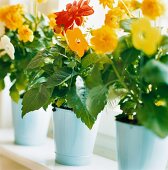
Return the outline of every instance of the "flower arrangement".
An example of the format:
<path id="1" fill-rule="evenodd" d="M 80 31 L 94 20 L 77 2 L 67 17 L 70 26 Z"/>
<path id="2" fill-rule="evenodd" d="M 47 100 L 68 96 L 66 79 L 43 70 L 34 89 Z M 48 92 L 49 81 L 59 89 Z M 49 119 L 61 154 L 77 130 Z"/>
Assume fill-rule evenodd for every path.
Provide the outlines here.
<path id="1" fill-rule="evenodd" d="M 83 28 L 84 21 L 86 17 L 94 13 L 94 9 L 89 5 L 89 0 L 80 0 L 79 2 L 75 1 L 66 5 L 66 9 L 59 12 L 53 13 L 49 15 L 50 21 L 50 25 L 55 32 L 56 43 L 52 48 L 47 48 L 43 51 L 37 54 L 37 55 L 30 63 L 27 68 L 28 73 L 30 76 L 35 75 L 31 80 L 29 86 L 29 90 L 25 94 L 23 100 L 23 115 L 33 110 L 36 110 L 42 107 L 45 108 L 50 104 L 52 104 L 54 108 L 59 107 L 71 109 L 75 112 L 76 116 L 82 120 L 90 129 L 96 120 L 98 114 L 96 110 L 89 111 L 87 104 L 90 101 L 87 101 L 87 96 L 89 92 L 89 89 L 97 83 L 91 79 L 92 75 L 95 72 L 100 70 L 103 68 L 103 64 L 111 60 L 106 56 L 97 55 L 90 47 L 86 37 L 79 27 Z M 94 63 L 95 67 L 93 67 L 93 59 L 95 64 Z"/>
<path id="2" fill-rule="evenodd" d="M 1 74 L 0 79 L 0 90 L 3 90 L 5 88 L 5 84 L 4 79 L 9 74 L 12 85 L 10 89 L 10 95 L 16 103 L 20 99 L 20 95 L 24 93 L 27 88 L 27 83 L 29 79 L 28 75 L 24 71 L 31 60 L 37 53 L 39 51 L 51 45 L 52 43 L 53 31 L 49 27 L 48 18 L 41 14 L 35 9 L 34 15 L 25 12 L 24 7 L 18 3 L 17 5 L 13 5 L 5 6 L 0 8 L 0 35 L 1 39 L 0 44 L 0 70 Z M 36 0 L 35 3 L 39 3 Z"/>
<path id="3" fill-rule="evenodd" d="M 140 2 L 136 0 L 118 0 L 117 3 L 112 0 L 100 0 L 100 2 L 107 11 L 105 18 L 104 24 L 101 28 L 87 32 L 91 41 L 86 40 L 86 35 L 78 28 L 83 25 L 84 17 L 93 14 L 94 10 L 89 4 L 89 0 L 80 0 L 66 5 L 66 10 L 54 13 L 49 16 L 51 25 L 55 32 L 57 43 L 51 48 L 47 48 L 35 57 L 28 66 L 27 70 L 30 75 L 36 75 L 30 82 L 29 89 L 24 96 L 23 103 L 23 115 L 30 111 L 38 109 L 42 107 L 46 108 L 51 102 L 54 107 L 62 107 L 72 109 L 81 120 L 91 129 L 98 115 L 104 108 L 108 101 L 120 96 L 120 100 L 119 104 L 123 114 L 117 116 L 118 120 L 130 123 L 143 125 L 153 131 L 162 138 L 168 135 L 167 116 L 168 118 L 168 97 L 165 92 L 168 88 L 168 82 L 167 75 L 168 71 L 167 62 L 167 45 L 168 37 L 161 34 L 161 29 L 152 25 L 158 17 L 164 14 L 165 10 L 164 2 L 157 0 L 144 0 Z M 134 14 L 134 10 L 138 11 L 138 17 Z"/>
<path id="4" fill-rule="evenodd" d="M 162 138 L 168 136 L 168 118 L 168 97 L 166 93 L 168 89 L 167 74 L 168 74 L 167 55 L 168 50 L 167 45 L 168 36 L 162 34 L 162 28 L 156 27 L 156 20 L 165 13 L 166 7 L 163 1 L 155 0 L 144 0 L 140 3 L 137 1 L 128 1 L 120 0 L 117 7 L 109 6 L 109 1 L 100 1 L 104 6 L 108 6 L 110 8 L 105 18 L 105 26 L 93 32 L 92 42 L 94 46 L 93 47 L 97 53 L 107 54 L 111 59 L 111 66 L 106 73 L 111 74 L 111 85 L 109 86 L 109 96 L 112 100 L 116 96 L 120 96 L 120 100 L 119 104 L 123 113 L 117 116 L 117 120 L 123 122 L 142 125 L 151 130 Z M 124 35 L 118 37 L 115 29 L 124 31 Z M 137 14 L 131 11 L 137 9 L 138 17 L 134 16 Z M 110 44 L 107 48 L 104 46 Z M 94 87 L 92 90 L 96 89 L 98 87 Z M 104 100 L 100 102 L 105 103 Z"/>

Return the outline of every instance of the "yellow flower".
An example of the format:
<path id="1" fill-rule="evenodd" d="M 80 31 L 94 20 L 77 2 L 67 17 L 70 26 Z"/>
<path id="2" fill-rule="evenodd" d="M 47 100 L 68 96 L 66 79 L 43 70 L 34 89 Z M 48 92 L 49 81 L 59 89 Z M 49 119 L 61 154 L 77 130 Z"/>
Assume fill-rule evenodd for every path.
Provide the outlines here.
<path id="1" fill-rule="evenodd" d="M 163 2 L 161 1 L 163 0 L 143 0 L 141 10 L 142 8 L 142 11 L 143 15 L 144 15 L 150 18 L 151 19 L 155 19 L 160 16 L 164 14 L 165 12 L 165 7 Z"/>
<path id="2" fill-rule="evenodd" d="M 0 21 L 5 23 L 6 27 L 11 30 L 15 30 L 19 28 L 23 25 L 24 19 L 22 15 L 23 15 L 23 7 L 19 4 L 17 5 L 6 6 L 1 8 L 0 9 Z"/>
<path id="3" fill-rule="evenodd" d="M 119 26 L 120 19 L 121 20 L 125 18 L 126 18 L 127 15 L 126 15 L 124 10 L 123 10 L 118 7 L 117 7 L 115 8 L 114 8 L 108 11 L 107 15 L 106 13 L 105 21 L 105 25 L 106 25 L 112 28 L 118 28 Z"/>
<path id="4" fill-rule="evenodd" d="M 93 49 L 98 53 L 109 53 L 113 51 L 116 47 L 118 43 L 118 38 L 116 33 L 113 29 L 109 29 L 111 28 L 107 26 L 103 26 L 99 29 L 95 30 L 94 29 L 92 33 L 93 37 L 91 39 L 91 44 L 93 45 Z"/>
<path id="5" fill-rule="evenodd" d="M 85 54 L 84 53 L 88 48 L 88 44 L 84 37 L 84 36 L 79 28 L 75 28 L 72 30 L 68 29 L 66 32 L 66 36 L 68 45 L 71 50 L 77 52 L 78 56 L 81 57 Z"/>
<path id="6" fill-rule="evenodd" d="M 19 36 L 19 40 L 25 42 L 29 42 L 27 41 L 32 42 L 34 38 L 33 32 L 29 27 L 28 25 L 23 25 L 23 26 L 19 28 L 18 32 Z"/>
<path id="7" fill-rule="evenodd" d="M 113 8 L 113 6 L 114 0 L 99 0 L 100 4 L 102 4 L 105 9 L 106 5 L 107 7 L 112 8 Z"/>
<path id="8" fill-rule="evenodd" d="M 37 0 L 38 3 L 46 3 L 48 1 L 46 0 Z"/>
<path id="9" fill-rule="evenodd" d="M 49 21 L 50 21 L 49 24 L 52 29 L 56 26 L 56 14 L 52 13 L 48 15 Z"/>
<path id="10" fill-rule="evenodd" d="M 139 9 L 141 7 L 141 3 L 137 0 L 131 0 L 130 5 L 133 11 L 134 10 Z"/>
<path id="11" fill-rule="evenodd" d="M 118 4 L 118 8 L 119 7 L 127 12 L 129 11 L 127 10 L 131 11 L 135 10 L 139 8 L 140 8 L 140 2 L 139 4 L 138 0 L 119 0 Z"/>
<path id="12" fill-rule="evenodd" d="M 132 23 L 131 29 L 132 35 L 132 40 L 134 47 L 140 50 L 141 50 L 148 55 L 150 55 L 154 54 L 157 50 L 157 48 L 159 44 L 161 41 L 162 37 L 160 32 L 159 29 L 152 27 L 150 22 L 149 19 L 145 18 L 140 18 Z"/>

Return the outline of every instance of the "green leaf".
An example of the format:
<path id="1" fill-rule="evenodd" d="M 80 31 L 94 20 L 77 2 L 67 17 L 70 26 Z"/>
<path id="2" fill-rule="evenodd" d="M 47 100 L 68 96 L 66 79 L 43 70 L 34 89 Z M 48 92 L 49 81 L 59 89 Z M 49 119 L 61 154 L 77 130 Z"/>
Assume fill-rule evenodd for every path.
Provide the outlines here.
<path id="1" fill-rule="evenodd" d="M 5 84 L 4 80 L 1 79 L 0 82 L 0 91 L 1 91 L 5 88 Z"/>
<path id="2" fill-rule="evenodd" d="M 131 98 L 133 97 L 129 95 L 125 96 L 120 100 L 119 106 L 120 104 L 120 109 L 122 110 L 124 114 L 134 114 L 132 113 L 136 112 L 137 102 L 133 100 L 135 99 Z"/>
<path id="3" fill-rule="evenodd" d="M 114 58 L 118 60 L 119 57 L 120 59 L 121 54 L 125 51 L 133 47 L 132 43 L 132 39 L 130 35 L 125 35 L 127 36 L 122 36 L 119 40 L 117 47 L 113 53 L 114 57 Z"/>
<path id="4" fill-rule="evenodd" d="M 39 86 L 35 88 L 33 88 L 26 92 L 23 98 L 22 116 L 23 116 L 27 113 L 31 111 L 37 110 L 44 106 L 47 103 L 51 96 L 51 90 L 46 88 L 46 86 L 42 85 Z"/>
<path id="5" fill-rule="evenodd" d="M 27 83 L 27 77 L 24 73 L 23 71 L 22 73 L 18 74 L 17 73 L 16 84 L 16 89 L 17 87 L 18 91 L 25 90 L 27 86 L 28 81 Z"/>
<path id="6" fill-rule="evenodd" d="M 74 87 L 76 86 L 72 87 L 71 88 L 67 94 L 67 99 L 68 107 L 72 108 L 75 113 L 77 117 L 77 118 L 81 118 L 82 122 L 84 122 L 89 129 L 91 129 L 92 128 L 94 123 L 96 120 L 96 119 L 88 110 L 86 106 L 87 90 L 83 87 Z"/>
<path id="7" fill-rule="evenodd" d="M 124 63 L 124 67 L 127 67 L 128 66 L 138 59 L 139 53 L 140 55 L 139 51 L 134 48 L 129 48 L 131 49 L 128 49 L 121 53 L 121 57 Z"/>
<path id="8" fill-rule="evenodd" d="M 4 79 L 6 76 L 10 71 L 11 62 L 9 61 L 3 61 L 1 58 L 0 61 L 0 79 Z"/>
<path id="9" fill-rule="evenodd" d="M 107 63 L 111 63 L 111 62 L 110 58 L 106 55 L 99 55 L 95 53 L 91 53 L 93 54 L 89 54 L 82 59 L 82 67 L 85 68 L 86 68 L 94 64 L 99 63 L 103 65 L 103 64 Z"/>
<path id="10" fill-rule="evenodd" d="M 165 55 L 161 57 L 160 61 L 168 66 L 168 55 Z"/>
<path id="11" fill-rule="evenodd" d="M 103 84 L 103 83 L 100 70 L 99 71 L 99 66 L 97 65 L 95 65 L 91 71 L 87 76 L 85 80 L 85 83 L 88 88 L 92 88 L 99 85 Z"/>
<path id="12" fill-rule="evenodd" d="M 68 80 L 73 76 L 72 73 L 73 72 L 66 68 L 57 68 L 59 69 L 55 70 L 55 73 L 48 78 L 47 83 L 47 87 L 54 87 L 62 84 Z"/>
<path id="13" fill-rule="evenodd" d="M 97 116 L 104 108 L 107 103 L 108 88 L 107 87 L 103 85 L 98 85 L 100 86 L 95 87 L 89 91 L 89 92 L 86 103 L 87 105 L 87 107 L 89 111 L 93 116 L 97 118 Z"/>
<path id="14" fill-rule="evenodd" d="M 125 32 L 131 32 L 131 25 L 133 22 L 134 21 L 138 19 L 135 18 L 132 18 L 130 19 L 121 20 L 120 22 L 120 26 L 123 30 L 124 29 Z"/>
<path id="15" fill-rule="evenodd" d="M 20 97 L 19 92 L 16 87 L 16 84 L 12 84 L 14 85 L 10 88 L 10 95 L 13 101 L 17 103 L 19 101 Z"/>
<path id="16" fill-rule="evenodd" d="M 168 66 L 165 64 L 155 60 L 150 60 L 144 67 L 142 70 L 142 75 L 147 82 L 156 84 L 163 83 L 167 84 L 168 86 Z"/>
<path id="17" fill-rule="evenodd" d="M 37 68 L 43 66 L 44 62 L 45 57 L 44 59 L 43 54 L 43 52 L 41 52 L 37 54 L 30 62 L 27 67 L 27 70 L 32 70 Z"/>
<path id="18" fill-rule="evenodd" d="M 149 94 L 148 95 L 144 95 L 142 99 L 143 103 L 143 105 L 139 107 L 139 109 L 137 111 L 138 121 L 139 119 L 140 123 L 151 130 L 160 137 L 163 138 L 167 136 L 168 134 L 168 108 L 166 107 L 160 106 L 156 106 L 155 103 L 154 99 L 155 99 L 153 95 Z"/>

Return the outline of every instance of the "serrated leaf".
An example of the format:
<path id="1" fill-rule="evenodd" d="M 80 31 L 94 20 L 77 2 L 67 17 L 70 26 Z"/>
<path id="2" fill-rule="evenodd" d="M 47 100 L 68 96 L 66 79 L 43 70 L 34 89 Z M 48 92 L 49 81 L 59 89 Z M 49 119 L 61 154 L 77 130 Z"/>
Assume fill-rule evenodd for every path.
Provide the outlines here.
<path id="1" fill-rule="evenodd" d="M 44 60 L 45 58 L 43 56 L 42 52 L 41 52 L 37 54 L 30 62 L 27 67 L 27 70 L 32 70 L 42 66 L 44 64 Z"/>
<path id="2" fill-rule="evenodd" d="M 97 116 L 104 108 L 107 103 L 107 99 L 108 89 L 107 87 L 103 85 L 100 85 L 90 90 L 88 95 L 86 103 L 87 105 L 88 110 L 93 116 L 97 118 Z"/>
<path id="3" fill-rule="evenodd" d="M 102 81 L 101 73 L 99 69 L 99 66 L 97 65 L 95 65 L 87 77 L 86 76 L 85 83 L 88 88 L 92 88 L 97 86 L 103 84 L 103 79 Z"/>
<path id="4" fill-rule="evenodd" d="M 66 68 L 59 68 L 57 69 L 56 69 L 54 74 L 49 77 L 46 84 L 48 88 L 49 87 L 54 87 L 59 85 L 65 82 L 70 79 L 73 75 L 72 76 L 72 71 Z"/>
<path id="5" fill-rule="evenodd" d="M 167 84 L 168 86 L 168 66 L 165 64 L 155 60 L 150 60 L 144 67 L 142 70 L 142 75 L 147 82 L 156 84 L 163 83 Z"/>
<path id="6" fill-rule="evenodd" d="M 94 123 L 96 119 L 93 115 L 91 115 L 86 106 L 87 90 L 83 87 L 74 87 L 76 86 L 72 87 L 71 88 L 67 94 L 67 99 L 68 107 L 73 108 L 73 110 L 75 113 L 77 117 L 77 118 L 81 118 L 82 122 L 84 122 L 89 129 L 91 129 L 92 128 Z"/>
<path id="7" fill-rule="evenodd" d="M 22 105 L 23 103 L 22 112 L 22 116 L 23 116 L 27 113 L 31 111 L 37 110 L 44 106 L 47 103 L 51 96 L 51 90 L 46 88 L 46 86 L 42 85 L 39 86 L 35 88 L 33 88 L 26 92 L 23 98 L 23 100 Z"/>

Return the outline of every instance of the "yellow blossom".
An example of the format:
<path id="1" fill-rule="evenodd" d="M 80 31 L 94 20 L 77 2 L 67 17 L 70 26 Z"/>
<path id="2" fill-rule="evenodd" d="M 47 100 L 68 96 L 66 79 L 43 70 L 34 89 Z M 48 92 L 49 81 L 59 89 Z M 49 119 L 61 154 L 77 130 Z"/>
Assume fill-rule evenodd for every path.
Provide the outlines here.
<path id="1" fill-rule="evenodd" d="M 52 13 L 48 15 L 49 21 L 50 21 L 49 24 L 52 29 L 56 26 L 56 14 Z"/>
<path id="2" fill-rule="evenodd" d="M 23 7 L 19 4 L 17 5 L 13 5 L 7 6 L 0 8 L 0 21 L 5 23 L 6 27 L 11 30 L 15 30 L 21 27 L 24 21 L 24 19 L 22 15 L 23 15 Z"/>
<path id="3" fill-rule="evenodd" d="M 25 42 L 32 42 L 34 38 L 33 32 L 29 27 L 28 25 L 23 25 L 23 26 L 19 28 L 18 32 L 19 36 L 19 40 Z"/>
<path id="4" fill-rule="evenodd" d="M 37 0 L 38 3 L 46 3 L 48 1 L 46 0 Z"/>
<path id="5" fill-rule="evenodd" d="M 105 21 L 105 25 L 106 25 L 112 28 L 118 28 L 119 26 L 120 19 L 121 20 L 125 18 L 126 18 L 127 15 L 126 15 L 124 10 L 123 10 L 118 7 L 117 7 L 115 8 L 114 8 L 108 11 L 107 15 L 106 13 Z"/>
<path id="6" fill-rule="evenodd" d="M 146 18 L 140 18 L 132 23 L 131 29 L 132 35 L 132 40 L 134 47 L 140 50 L 141 50 L 148 55 L 150 55 L 154 54 L 157 50 L 157 48 L 159 44 L 161 41 L 162 37 L 160 32 L 159 29 L 152 27 L 150 21 Z"/>
<path id="7" fill-rule="evenodd" d="M 142 8 L 142 11 L 143 15 L 149 17 L 150 19 L 154 19 L 154 20 L 158 17 L 164 14 L 165 12 L 165 7 L 163 2 L 161 1 L 163 0 L 143 0 L 141 10 Z"/>
<path id="8" fill-rule="evenodd" d="M 140 8 L 141 4 L 137 1 L 139 0 L 119 0 L 118 5 L 118 7 L 124 10 L 125 10 L 126 13 L 130 15 L 131 13 L 131 11 L 135 10 L 139 8 Z"/>
<path id="9" fill-rule="evenodd" d="M 79 28 L 75 28 L 72 30 L 68 29 L 66 32 L 66 36 L 68 45 L 71 50 L 77 52 L 78 56 L 81 57 L 83 56 L 85 51 L 88 49 L 88 45 L 87 41 L 86 41 L 84 36 Z"/>
<path id="10" fill-rule="evenodd" d="M 95 30 L 94 29 L 92 33 L 93 37 L 91 39 L 91 43 L 93 47 L 94 50 L 98 53 L 108 53 L 113 52 L 113 51 L 116 47 L 118 43 L 118 38 L 116 33 L 115 30 L 111 29 L 107 26 L 104 26 L 99 29 Z"/>
<path id="11" fill-rule="evenodd" d="M 99 0 L 100 4 L 102 4 L 105 9 L 106 5 L 107 7 L 112 8 L 113 8 L 113 6 L 114 0 Z"/>

